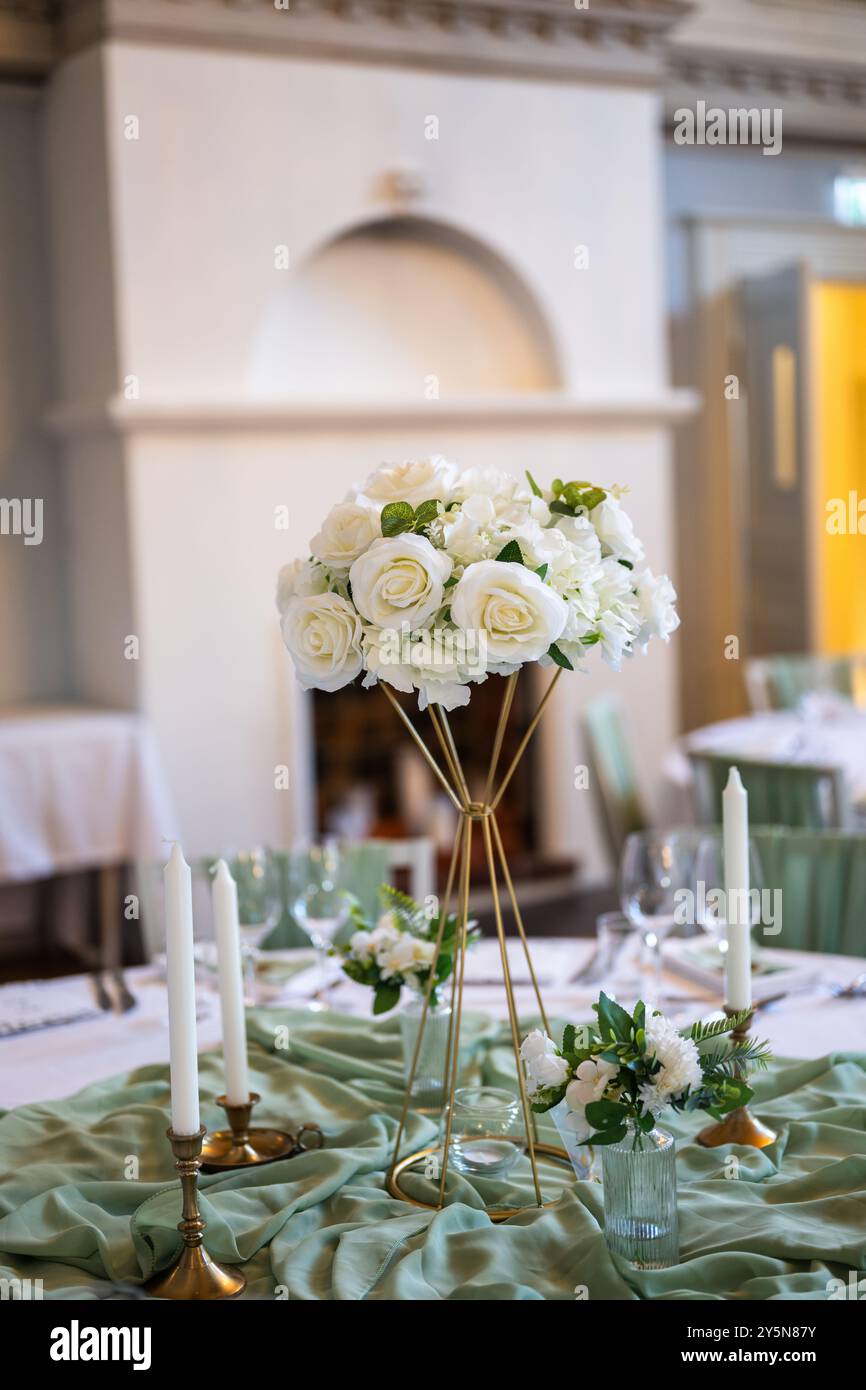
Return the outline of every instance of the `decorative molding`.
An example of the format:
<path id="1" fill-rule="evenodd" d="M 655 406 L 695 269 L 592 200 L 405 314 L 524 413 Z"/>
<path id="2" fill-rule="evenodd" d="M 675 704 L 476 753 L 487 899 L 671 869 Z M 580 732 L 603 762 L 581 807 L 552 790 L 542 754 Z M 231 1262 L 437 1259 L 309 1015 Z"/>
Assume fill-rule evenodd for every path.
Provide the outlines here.
<path id="1" fill-rule="evenodd" d="M 699 397 L 689 390 L 661 390 L 656 394 L 644 396 L 582 398 L 562 393 L 534 393 L 456 398 L 438 401 L 370 400 L 169 402 L 129 402 L 121 397 L 96 405 L 55 404 L 47 413 L 45 424 L 50 433 L 67 439 L 98 435 L 131 436 L 146 434 L 256 434 L 350 429 L 372 431 L 432 425 L 473 429 L 518 428 L 530 429 L 595 428 L 631 430 L 673 425 L 688 418 L 699 409 Z"/>
<path id="2" fill-rule="evenodd" d="M 289 0 L 289 8 L 278 8 L 273 0 L 35 0 L 40 28 L 53 37 L 54 49 L 63 55 L 107 39 L 223 48 L 288 56 L 411 65 L 461 71 L 527 75 L 564 80 L 656 81 L 660 71 L 663 40 L 670 28 L 692 9 L 693 0 L 590 0 L 585 9 L 569 0 Z M 0 0 L 0 15 L 16 1 Z M 42 70 L 47 72 L 56 55 L 46 56 Z"/>

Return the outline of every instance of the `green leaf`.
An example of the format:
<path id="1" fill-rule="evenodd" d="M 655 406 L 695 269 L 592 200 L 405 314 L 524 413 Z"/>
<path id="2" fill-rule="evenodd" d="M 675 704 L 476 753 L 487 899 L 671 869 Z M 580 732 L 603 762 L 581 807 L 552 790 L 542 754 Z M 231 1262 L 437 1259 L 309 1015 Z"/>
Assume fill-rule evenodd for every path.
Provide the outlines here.
<path id="1" fill-rule="evenodd" d="M 408 502 L 400 501 L 387 504 L 383 509 L 381 515 L 381 526 L 383 537 L 393 537 L 412 529 L 415 521 L 415 510 Z"/>
<path id="2" fill-rule="evenodd" d="M 593 1127 L 603 1130 L 624 1123 L 628 1115 L 628 1107 L 621 1102 L 604 1099 L 592 1102 L 585 1107 L 586 1118 Z"/>
<path id="3" fill-rule="evenodd" d="M 548 563 L 546 561 L 534 571 L 540 579 L 545 580 L 549 567 Z"/>
<path id="4" fill-rule="evenodd" d="M 436 519 L 439 513 L 439 502 L 435 499 L 431 499 L 421 503 L 415 511 L 414 518 L 414 529 L 418 530 L 422 527 L 426 526 Z"/>
<path id="5" fill-rule="evenodd" d="M 625 559 L 620 558 L 618 561 L 619 564 L 631 571 L 634 569 L 634 565 L 629 561 Z"/>
<path id="6" fill-rule="evenodd" d="M 401 989 L 397 986 L 383 983 L 377 986 L 374 993 L 373 1014 L 378 1015 L 390 1011 L 399 1001 Z"/>
<path id="7" fill-rule="evenodd" d="M 624 1123 L 613 1128 L 595 1133 L 587 1140 L 582 1143 L 593 1146 L 609 1145 L 620 1142 L 625 1138 L 627 1131 L 627 1125 Z"/>
<path id="8" fill-rule="evenodd" d="M 558 514 L 570 516 L 574 516 L 575 512 L 575 508 L 560 500 L 554 500 L 549 505 L 550 512 Z"/>
<path id="9" fill-rule="evenodd" d="M 543 498 L 543 493 L 529 471 L 530 470 L 525 470 L 525 474 L 531 490 L 534 495 L 539 498 Z"/>
<path id="10" fill-rule="evenodd" d="M 548 649 L 548 654 L 554 662 L 556 664 L 566 670 L 573 671 L 574 667 L 568 658 L 558 647 L 554 642 Z"/>
<path id="11" fill-rule="evenodd" d="M 595 507 L 605 500 L 607 493 L 602 489 L 595 486 L 580 494 L 580 505 L 584 506 L 589 511 L 593 510 Z"/>
<path id="12" fill-rule="evenodd" d="M 571 1052 L 575 1051 L 576 1039 L 576 1029 L 574 1025 L 569 1024 L 565 1026 L 563 1033 L 562 1048 L 562 1052 Z"/>
<path id="13" fill-rule="evenodd" d="M 613 999 L 601 992 L 598 1003 L 593 1007 L 598 1017 L 600 1030 L 603 1038 L 606 1042 L 612 1035 L 619 1042 L 630 1043 L 633 1024 L 631 1016 Z"/>
<path id="14" fill-rule="evenodd" d="M 515 538 L 507 542 L 507 543 L 495 558 L 499 562 L 524 564 L 524 558 L 519 543 Z"/>
<path id="15" fill-rule="evenodd" d="M 443 587 L 447 589 L 457 584 L 458 582 L 458 578 L 452 574 L 445 582 Z"/>
<path id="16" fill-rule="evenodd" d="M 580 640 L 583 645 L 588 647 L 597 644 L 600 640 L 600 633 L 594 632 L 583 635 Z"/>

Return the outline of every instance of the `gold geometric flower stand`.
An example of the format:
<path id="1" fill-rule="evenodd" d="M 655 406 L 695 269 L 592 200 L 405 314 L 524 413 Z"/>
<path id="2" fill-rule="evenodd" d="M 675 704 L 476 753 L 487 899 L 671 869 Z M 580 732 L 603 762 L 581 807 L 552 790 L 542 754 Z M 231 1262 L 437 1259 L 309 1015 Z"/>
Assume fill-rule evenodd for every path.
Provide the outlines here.
<path id="1" fill-rule="evenodd" d="M 550 1031 L 495 813 L 554 690 L 562 668 L 557 668 L 497 789 L 493 791 L 500 754 L 515 693 L 517 673 L 506 678 L 483 801 L 472 801 L 446 712 L 432 703 L 428 710 L 447 772 L 434 756 L 385 682 L 379 684 L 459 815 L 436 942 L 437 958 L 458 880 L 457 949 L 452 970 L 451 1005 L 443 1075 L 446 1121 L 441 1163 L 438 1167 L 438 1200 L 428 1202 L 407 1193 L 401 1184 L 410 1170 L 439 1152 L 439 1145 L 399 1157 L 432 991 L 432 971 L 426 990 L 387 1187 L 390 1194 L 417 1206 L 437 1211 L 444 1206 L 451 1137 L 454 1096 L 457 1085 L 469 908 L 470 869 L 473 836 L 480 828 L 485 850 L 518 1083 L 537 1207 L 552 1204 L 543 1200 L 538 1168 L 539 1157 L 570 1165 L 566 1149 L 538 1142 L 534 1116 L 526 1090 L 523 1065 L 520 1058 L 521 1031 L 516 1008 L 505 937 L 497 867 L 498 861 L 545 1030 Z M 504 1221 L 525 1208 L 494 1208 L 487 1212 L 493 1222 Z"/>

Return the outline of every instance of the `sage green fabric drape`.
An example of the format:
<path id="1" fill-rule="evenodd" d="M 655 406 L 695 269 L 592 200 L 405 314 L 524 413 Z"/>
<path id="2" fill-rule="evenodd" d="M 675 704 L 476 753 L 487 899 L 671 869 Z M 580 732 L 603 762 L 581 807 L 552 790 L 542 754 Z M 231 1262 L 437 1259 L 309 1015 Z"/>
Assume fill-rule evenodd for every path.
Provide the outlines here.
<path id="1" fill-rule="evenodd" d="M 866 956 L 866 834 L 804 830 L 760 826 L 751 828 L 750 833 L 760 858 L 764 887 L 781 891 L 781 931 L 777 938 L 766 938 L 766 945 L 855 956 Z"/>
<path id="2" fill-rule="evenodd" d="M 850 823 L 848 797 L 843 773 L 837 768 L 791 763 L 762 762 L 733 754 L 695 750 L 689 753 L 695 776 L 695 790 L 698 818 L 702 824 L 717 823 L 721 816 L 722 796 L 731 766 L 736 765 L 749 798 L 749 812 L 752 823 L 819 829 L 838 828 Z"/>
<path id="3" fill-rule="evenodd" d="M 251 1172 L 204 1176 L 201 1184 L 208 1248 L 217 1259 L 244 1263 L 250 1299 L 572 1300 L 586 1290 L 590 1299 L 825 1299 L 831 1279 L 866 1273 L 866 1054 L 847 1054 L 778 1065 L 760 1081 L 757 1111 L 779 1131 L 779 1141 L 768 1150 L 705 1150 L 690 1141 L 703 1122 L 700 1116 L 677 1119 L 681 1262 L 669 1271 L 635 1272 L 608 1254 L 602 1234 L 602 1190 L 598 1184 L 569 1182 L 557 1204 L 494 1227 L 468 1184 L 454 1177 L 455 1202 L 437 1214 L 388 1197 L 384 1183 L 402 1101 L 398 1021 L 262 1011 L 251 1016 L 251 1083 L 262 1095 L 259 1120 L 274 1123 L 319 1122 L 328 1136 L 326 1149 Z M 0 1278 L 42 1279 L 45 1298 L 86 1299 L 132 1289 L 177 1252 L 180 1199 L 166 1139 L 169 1099 L 167 1067 L 152 1066 L 97 1084 L 66 1101 L 22 1107 L 0 1115 Z M 468 1046 L 489 1082 L 514 1085 L 513 1062 L 506 1030 L 488 1019 L 465 1019 Z M 219 1056 L 207 1054 L 200 1059 L 204 1122 L 214 1127 L 223 1117 L 211 1101 L 224 1083 Z M 434 1139 L 430 1118 L 412 1115 L 406 1141 L 415 1148 Z"/>

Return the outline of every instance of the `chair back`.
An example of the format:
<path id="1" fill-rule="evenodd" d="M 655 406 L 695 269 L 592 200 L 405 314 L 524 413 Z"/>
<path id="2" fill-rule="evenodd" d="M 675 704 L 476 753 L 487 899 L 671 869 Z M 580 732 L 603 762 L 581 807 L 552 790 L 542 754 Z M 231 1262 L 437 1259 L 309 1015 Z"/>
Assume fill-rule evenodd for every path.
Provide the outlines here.
<path id="1" fill-rule="evenodd" d="M 862 666 L 864 658 L 856 656 L 829 657 L 808 655 L 769 655 L 749 659 L 745 665 L 745 680 L 751 708 L 756 711 L 796 709 L 805 696 L 814 693 L 835 693 L 853 700 L 854 694 L 854 670 Z"/>
<path id="2" fill-rule="evenodd" d="M 736 766 L 749 797 L 750 822 L 813 829 L 845 828 L 850 818 L 844 774 L 840 768 L 771 762 L 743 758 L 738 755 L 693 750 L 689 755 L 694 774 L 696 816 L 703 825 L 717 823 L 721 818 L 722 795 L 731 766 Z"/>
<path id="3" fill-rule="evenodd" d="M 781 890 L 781 930 L 777 937 L 760 937 L 767 947 L 807 950 L 866 957 L 866 834 L 784 828 L 779 826 L 752 826 L 750 834 L 760 857 L 764 888 Z"/>
<path id="4" fill-rule="evenodd" d="M 619 859 L 627 834 L 648 828 L 649 820 L 638 786 L 635 768 L 625 731 L 620 703 L 611 697 L 601 696 L 591 701 L 584 712 L 584 725 L 593 787 L 603 827 L 615 864 Z"/>

